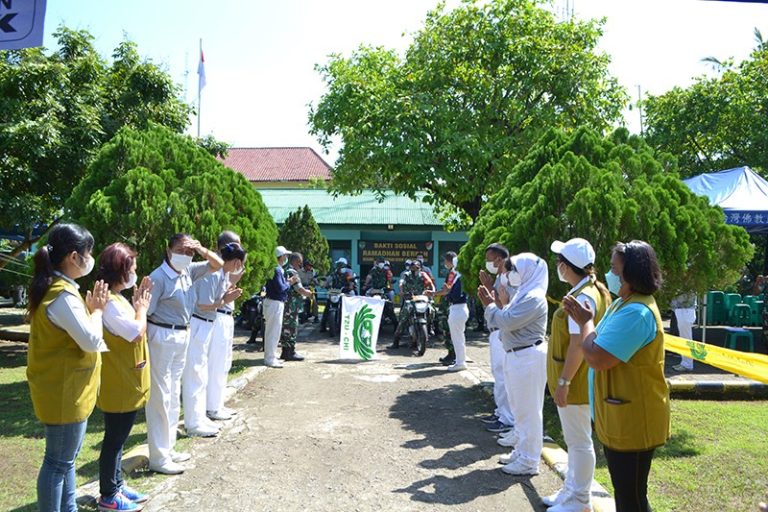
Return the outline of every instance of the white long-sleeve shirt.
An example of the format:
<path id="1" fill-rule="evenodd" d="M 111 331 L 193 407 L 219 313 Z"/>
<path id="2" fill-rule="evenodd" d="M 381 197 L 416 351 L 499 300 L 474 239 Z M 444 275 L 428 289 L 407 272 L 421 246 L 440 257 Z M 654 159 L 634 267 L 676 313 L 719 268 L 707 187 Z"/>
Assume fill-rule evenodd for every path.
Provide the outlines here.
<path id="1" fill-rule="evenodd" d="M 75 296 L 70 293 L 61 293 L 47 308 L 46 313 L 51 322 L 68 333 L 84 352 L 109 352 L 103 338 L 102 314 L 98 311 L 93 313 L 89 316 L 84 303 L 81 298 Z M 61 273 L 55 272 L 57 276 L 66 280 L 79 290 L 79 285 L 74 281 Z"/>
<path id="2" fill-rule="evenodd" d="M 132 343 L 141 333 L 141 322 L 135 319 L 136 312 L 126 298 L 118 294 L 117 298 L 110 298 L 104 310 L 103 319 L 105 328 L 111 333 Z"/>

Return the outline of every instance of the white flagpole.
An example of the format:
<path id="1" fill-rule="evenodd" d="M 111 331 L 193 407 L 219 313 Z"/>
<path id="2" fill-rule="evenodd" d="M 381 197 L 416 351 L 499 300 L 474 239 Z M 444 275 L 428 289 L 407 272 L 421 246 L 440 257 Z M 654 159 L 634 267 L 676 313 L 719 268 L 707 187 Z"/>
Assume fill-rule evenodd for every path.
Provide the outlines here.
<path id="1" fill-rule="evenodd" d="M 197 137 L 200 138 L 201 128 L 200 130 L 201 122 L 201 77 L 198 73 L 198 105 L 197 128 Z M 203 59 L 202 58 L 202 38 L 200 38 L 199 43 L 200 48 L 199 49 L 199 58 Z"/>

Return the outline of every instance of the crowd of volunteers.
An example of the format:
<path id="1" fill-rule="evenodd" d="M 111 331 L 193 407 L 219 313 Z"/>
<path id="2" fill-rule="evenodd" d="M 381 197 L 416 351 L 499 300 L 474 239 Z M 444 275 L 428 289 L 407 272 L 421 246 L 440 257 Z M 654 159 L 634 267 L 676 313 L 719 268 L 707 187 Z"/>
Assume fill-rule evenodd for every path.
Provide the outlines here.
<path id="1" fill-rule="evenodd" d="M 52 229 L 45 244 L 36 253 L 29 308 L 31 324 L 27 375 L 35 414 L 45 426 L 45 452 L 37 483 L 39 509 L 44 511 L 75 510 L 75 460 L 84 440 L 88 418 L 96 406 L 104 412 L 104 435 L 99 462 L 101 510 L 139 510 L 148 497 L 128 487 L 121 476 L 122 451 L 140 409 L 145 407 L 150 470 L 167 474 L 180 474 L 191 455 L 174 450 L 182 401 L 186 434 L 207 437 L 218 435 L 217 421 L 230 419 L 236 412 L 224 406 L 224 390 L 232 359 L 234 301 L 243 293 L 236 285 L 243 274 L 247 254 L 237 234 L 226 230 L 218 237 L 216 251 L 204 247 L 190 235 L 176 233 L 169 240 L 159 265 L 146 278 L 137 278 L 137 253 L 123 242 L 110 245 L 94 260 L 92 234 L 76 224 L 59 224 Z M 669 393 L 664 375 L 663 329 L 654 294 L 661 286 L 661 274 L 653 247 L 642 241 L 618 243 L 611 249 L 611 265 L 604 284 L 598 279 L 594 249 L 587 240 L 576 238 L 564 242 L 553 241 L 549 259 L 527 252 L 512 254 L 498 242 L 487 246 L 477 294 L 488 330 L 495 410 L 482 420 L 486 429 L 499 435 L 497 443 L 512 450 L 498 458 L 503 472 L 516 476 L 537 475 L 543 447 L 543 407 L 546 388 L 555 400 L 568 455 L 568 471 L 561 490 L 542 499 L 551 512 L 592 510 L 590 490 L 596 459 L 592 438 L 593 427 L 603 446 L 618 511 L 648 511 L 647 482 L 655 449 L 665 443 L 670 433 Z M 285 361 L 303 360 L 294 347 L 302 302 L 311 296 L 302 255 L 279 246 L 275 252 L 276 266 L 265 288 L 265 366 L 280 368 Z M 430 294 L 445 302 L 450 371 L 466 370 L 465 329 L 469 311 L 455 252 L 442 256 L 448 278 L 438 291 L 427 268 L 417 258 L 399 278 L 401 295 Z M 571 289 L 558 305 L 550 323 L 547 295 L 550 265 L 555 264 L 558 278 Z M 393 274 L 382 259 L 366 281 L 367 289 L 383 290 Z M 336 265 L 338 289 L 353 288 L 344 265 Z M 76 281 L 95 270 L 95 285 L 83 295 Z M 393 347 L 397 348 L 403 327 L 401 310 Z"/>

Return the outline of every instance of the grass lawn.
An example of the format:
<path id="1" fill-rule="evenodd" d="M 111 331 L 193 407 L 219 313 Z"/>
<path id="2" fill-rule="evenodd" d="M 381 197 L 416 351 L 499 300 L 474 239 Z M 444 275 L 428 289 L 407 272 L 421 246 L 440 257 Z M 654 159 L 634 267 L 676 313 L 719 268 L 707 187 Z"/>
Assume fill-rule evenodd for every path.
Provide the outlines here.
<path id="1" fill-rule="evenodd" d="M 757 504 L 768 497 L 768 407 L 764 401 L 711 401 L 674 399 L 671 403 L 672 419 L 672 438 L 664 447 L 657 449 L 652 465 L 649 481 L 649 496 L 654 512 L 715 511 L 757 511 Z M 564 447 L 558 416 L 552 399 L 547 397 L 545 408 L 545 431 Z M 597 458 L 596 480 L 611 492 L 610 479 L 600 443 L 595 439 Z"/>

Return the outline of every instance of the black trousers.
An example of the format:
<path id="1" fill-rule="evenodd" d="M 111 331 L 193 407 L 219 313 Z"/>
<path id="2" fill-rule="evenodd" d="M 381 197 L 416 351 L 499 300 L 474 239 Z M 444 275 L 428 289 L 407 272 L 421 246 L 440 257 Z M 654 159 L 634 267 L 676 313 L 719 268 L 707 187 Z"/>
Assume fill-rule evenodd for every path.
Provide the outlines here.
<path id="1" fill-rule="evenodd" d="M 639 452 L 617 452 L 604 446 L 604 452 L 614 490 L 616 512 L 651 512 L 647 497 L 647 482 L 655 449 Z"/>
<path id="2" fill-rule="evenodd" d="M 122 413 L 104 413 L 104 419 L 105 429 L 99 462 L 100 486 L 100 494 L 105 497 L 112 497 L 119 491 L 123 484 L 121 468 L 122 454 L 123 447 L 133 427 L 138 411 Z"/>

